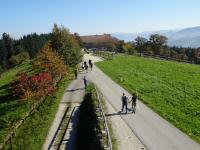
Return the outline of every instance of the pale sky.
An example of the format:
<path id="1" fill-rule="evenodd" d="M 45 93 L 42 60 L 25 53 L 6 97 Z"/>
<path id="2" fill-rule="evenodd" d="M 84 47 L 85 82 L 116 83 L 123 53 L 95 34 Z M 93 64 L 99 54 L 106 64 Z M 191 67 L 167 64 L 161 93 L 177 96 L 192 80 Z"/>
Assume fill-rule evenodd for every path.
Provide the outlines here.
<path id="1" fill-rule="evenodd" d="M 0 27 L 0 35 L 4 32 L 8 33 L 14 37 L 19 37 L 25 34 L 34 32 L 39 33 L 46 33 L 51 31 L 54 23 L 61 24 L 70 29 L 71 32 L 77 32 L 82 35 L 94 34 L 111 33 L 119 32 L 128 33 L 156 30 L 175 29 L 179 29 L 187 27 L 200 26 L 200 0 L 1 0 Z"/>

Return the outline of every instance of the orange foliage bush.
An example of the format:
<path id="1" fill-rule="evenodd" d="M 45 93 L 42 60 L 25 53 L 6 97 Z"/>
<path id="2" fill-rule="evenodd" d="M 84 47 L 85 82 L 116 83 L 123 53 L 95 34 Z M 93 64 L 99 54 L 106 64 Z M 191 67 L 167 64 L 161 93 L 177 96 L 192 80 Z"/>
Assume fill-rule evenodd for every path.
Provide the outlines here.
<path id="1" fill-rule="evenodd" d="M 43 47 L 42 52 L 37 58 L 34 62 L 33 67 L 36 68 L 42 68 L 47 71 L 51 73 L 51 74 L 54 79 L 58 77 L 62 77 L 68 74 L 69 70 L 69 69 L 65 64 L 63 58 L 56 52 L 52 50 L 48 44 Z"/>

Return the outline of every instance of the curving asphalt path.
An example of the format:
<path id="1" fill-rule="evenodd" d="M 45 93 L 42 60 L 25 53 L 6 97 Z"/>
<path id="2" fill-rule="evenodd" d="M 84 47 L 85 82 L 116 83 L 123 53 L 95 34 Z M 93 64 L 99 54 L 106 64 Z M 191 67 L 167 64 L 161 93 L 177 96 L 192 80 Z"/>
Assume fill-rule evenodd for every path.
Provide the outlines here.
<path id="1" fill-rule="evenodd" d="M 152 150 L 200 150 L 200 145 L 194 141 L 189 137 L 174 126 L 162 118 L 157 114 L 149 108 L 139 101 L 138 100 L 137 106 L 137 110 L 136 114 L 121 115 L 122 118 L 134 133 L 146 147 L 147 149 Z M 105 74 L 98 68 L 94 65 L 93 70 L 86 75 L 89 80 L 95 83 L 105 97 L 106 100 L 117 110 L 121 110 L 121 97 L 123 92 L 130 97 L 132 96 L 124 89 L 116 83 Z M 84 58 L 87 62 L 90 58 L 93 62 L 101 60 L 97 57 L 93 56 L 89 54 L 85 54 Z"/>

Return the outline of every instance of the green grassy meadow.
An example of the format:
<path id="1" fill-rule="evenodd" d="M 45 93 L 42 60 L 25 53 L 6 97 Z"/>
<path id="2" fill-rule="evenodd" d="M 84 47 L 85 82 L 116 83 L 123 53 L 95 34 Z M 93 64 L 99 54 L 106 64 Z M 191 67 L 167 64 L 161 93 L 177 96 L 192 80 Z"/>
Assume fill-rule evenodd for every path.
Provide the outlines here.
<path id="1" fill-rule="evenodd" d="M 18 120 L 29 110 L 29 106 L 30 106 L 28 102 L 19 102 L 19 99 L 13 98 L 11 94 L 11 82 L 16 79 L 18 73 L 25 71 L 31 71 L 32 69 L 32 67 L 29 60 L 19 65 L 14 68 L 7 71 L 2 74 L 1 73 L 0 80 L 0 143 L 2 143 L 4 139 L 12 127 L 13 124 Z"/>
<path id="2" fill-rule="evenodd" d="M 172 61 L 160 60 L 151 58 L 147 58 L 132 56 L 116 56 L 113 60 L 109 60 L 97 63 L 97 66 L 103 70 L 107 74 L 115 81 L 131 92 L 137 93 L 141 100 L 147 105 L 157 112 L 163 117 L 171 122 L 191 137 L 200 143 L 200 66 L 185 63 L 181 63 Z"/>

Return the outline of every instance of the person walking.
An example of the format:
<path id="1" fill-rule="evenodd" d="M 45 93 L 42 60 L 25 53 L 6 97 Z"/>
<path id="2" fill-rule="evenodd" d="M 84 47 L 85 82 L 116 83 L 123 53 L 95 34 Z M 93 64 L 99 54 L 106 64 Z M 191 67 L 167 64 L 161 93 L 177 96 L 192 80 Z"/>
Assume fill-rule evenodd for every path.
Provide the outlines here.
<path id="1" fill-rule="evenodd" d="M 86 73 L 88 73 L 88 67 L 87 63 L 85 67 Z"/>
<path id="2" fill-rule="evenodd" d="M 127 105 L 127 96 L 126 98 L 125 94 L 124 92 L 121 99 L 122 103 L 122 107 L 121 112 L 123 112 L 125 108 L 127 114 L 127 108 L 128 110 Z"/>
<path id="3" fill-rule="evenodd" d="M 78 72 L 76 67 L 74 70 L 74 76 L 76 80 L 77 78 Z"/>
<path id="4" fill-rule="evenodd" d="M 84 61 L 84 66 L 87 74 L 88 70 L 88 66 L 86 61 Z"/>
<path id="5" fill-rule="evenodd" d="M 82 65 L 82 71 L 84 71 L 85 66 L 83 62 Z"/>
<path id="6" fill-rule="evenodd" d="M 93 67 L 93 65 L 92 60 L 90 59 L 88 63 L 89 63 L 90 67 L 91 71 Z"/>
<path id="7" fill-rule="evenodd" d="M 90 65 L 91 71 L 93 67 L 93 65 L 92 61 Z"/>
<path id="8" fill-rule="evenodd" d="M 87 80 L 85 75 L 83 79 L 85 88 L 86 90 L 87 84 Z"/>
<path id="9" fill-rule="evenodd" d="M 88 62 L 84 61 L 84 67 L 86 67 L 87 63 Z"/>
<path id="10" fill-rule="evenodd" d="M 90 66 L 91 63 L 92 61 L 90 58 L 88 62 Z"/>
<path id="11" fill-rule="evenodd" d="M 135 113 L 136 111 L 136 106 L 137 96 L 134 92 L 132 95 L 131 101 L 129 103 L 131 102 L 132 109 L 132 113 Z"/>

